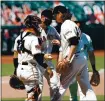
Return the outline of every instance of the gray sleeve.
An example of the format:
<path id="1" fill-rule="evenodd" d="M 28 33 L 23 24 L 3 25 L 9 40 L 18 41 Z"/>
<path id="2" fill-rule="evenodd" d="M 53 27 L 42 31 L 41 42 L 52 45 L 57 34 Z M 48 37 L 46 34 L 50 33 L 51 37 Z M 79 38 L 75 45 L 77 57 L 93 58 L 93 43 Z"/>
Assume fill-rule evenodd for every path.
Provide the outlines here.
<path id="1" fill-rule="evenodd" d="M 53 35 L 54 35 L 56 39 L 60 40 L 60 35 L 54 27 L 52 27 L 51 31 Z"/>
<path id="2" fill-rule="evenodd" d="M 54 27 L 54 29 L 56 38 L 59 40 L 60 40 L 60 35 Z"/>

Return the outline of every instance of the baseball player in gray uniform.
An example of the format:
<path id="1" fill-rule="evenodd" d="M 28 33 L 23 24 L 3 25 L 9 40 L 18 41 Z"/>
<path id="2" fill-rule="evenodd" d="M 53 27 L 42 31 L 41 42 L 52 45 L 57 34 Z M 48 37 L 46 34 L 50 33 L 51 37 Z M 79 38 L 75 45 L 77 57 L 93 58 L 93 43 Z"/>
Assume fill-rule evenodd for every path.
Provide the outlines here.
<path id="1" fill-rule="evenodd" d="M 20 35 L 16 38 L 14 46 L 14 62 L 13 60 L 15 68 L 14 74 L 18 76 L 23 82 L 25 86 L 25 88 L 27 92 L 27 99 L 24 101 L 40 101 L 40 93 L 42 92 L 39 86 L 39 74 L 38 69 L 36 65 L 39 64 L 40 64 L 40 66 L 46 70 L 50 77 L 52 76 L 52 73 L 49 68 L 47 64 L 45 63 L 44 62 L 44 54 L 42 53 L 40 47 L 39 49 L 40 43 L 40 39 L 38 38 L 40 35 L 40 29 L 39 25 L 41 22 L 40 18 L 39 18 L 36 16 L 32 15 L 28 15 L 24 21 L 26 28 L 26 29 L 22 31 Z"/>
<path id="2" fill-rule="evenodd" d="M 51 26 L 50 25 L 52 21 L 52 11 L 47 9 L 43 11 L 42 11 L 41 15 L 41 19 L 42 23 L 40 25 L 42 28 L 43 29 L 41 33 L 41 37 L 43 42 L 42 45 L 42 51 L 44 54 L 48 54 L 51 55 L 53 45 L 56 40 L 60 40 L 60 37 L 55 28 Z M 56 72 L 56 67 L 55 69 L 53 62 L 52 64 L 52 60 L 46 60 L 45 62 L 48 64 L 51 69 L 53 73 L 53 74 L 52 78 L 49 78 L 48 74 L 46 71 L 44 75 L 47 80 L 48 83 L 50 87 L 50 97 L 52 100 L 52 95 L 53 97 L 55 91 L 58 89 L 59 85 L 59 78 Z M 40 85 L 42 88 L 43 84 L 43 80 L 42 82 L 43 78 L 42 80 L 43 73 L 42 72 L 40 73 L 41 79 Z M 42 77 L 41 75 L 42 73 Z"/>
<path id="3" fill-rule="evenodd" d="M 94 91 L 93 91 L 89 81 L 87 69 L 87 61 L 85 57 L 84 52 L 81 52 L 81 51 L 83 47 L 82 41 L 80 40 L 81 34 L 81 32 L 79 28 L 75 23 L 70 20 L 71 19 L 71 15 L 67 8 L 63 6 L 58 6 L 54 8 L 53 13 L 53 14 L 55 18 L 58 23 L 62 23 L 61 28 L 61 34 L 60 32 L 61 38 L 61 51 L 59 55 L 58 63 L 59 65 L 59 61 L 63 61 L 66 64 L 70 63 L 69 64 L 69 66 L 65 68 L 66 73 L 61 74 L 60 81 L 59 95 L 58 92 L 56 95 L 58 96 L 54 96 L 53 101 L 61 101 L 62 95 L 64 95 L 64 94 L 66 90 L 69 86 L 71 84 L 74 82 L 75 79 L 75 77 L 78 82 L 84 95 L 85 95 L 83 99 L 84 101 L 88 100 L 93 101 L 93 100 L 95 101 L 97 100 Z"/>
<path id="4" fill-rule="evenodd" d="M 90 36 L 82 32 L 81 36 L 81 40 L 83 41 L 84 46 L 83 50 L 80 51 L 83 51 L 85 53 L 87 60 L 89 59 L 90 60 L 91 66 L 93 70 L 93 74 L 97 74 L 98 73 L 99 74 L 96 68 L 95 63 L 95 58 L 94 51 L 91 38 L 90 37 Z M 77 82 L 74 82 L 73 84 L 69 86 L 70 94 L 71 92 L 70 101 L 72 100 L 73 101 L 77 101 L 77 92 L 79 84 L 78 86 Z M 82 100 L 83 99 L 85 95 L 83 94 L 79 86 L 79 90 L 80 100 Z M 75 21 L 76 23 L 80 28 L 82 31 L 82 27 L 81 29 L 82 25 L 82 22 L 78 21 Z M 96 78 L 96 81 L 94 83 L 96 87 L 99 83 L 97 82 L 99 82 L 99 78 Z M 88 71 L 88 68 L 87 69 Z"/>

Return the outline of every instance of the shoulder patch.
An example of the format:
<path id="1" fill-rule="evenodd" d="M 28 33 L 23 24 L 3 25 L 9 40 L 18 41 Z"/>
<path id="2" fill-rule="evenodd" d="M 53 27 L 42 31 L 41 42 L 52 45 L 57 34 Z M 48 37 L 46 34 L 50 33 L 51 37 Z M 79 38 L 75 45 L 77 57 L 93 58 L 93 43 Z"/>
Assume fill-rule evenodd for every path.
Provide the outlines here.
<path id="1" fill-rule="evenodd" d="M 67 35 L 70 33 L 72 33 L 72 31 L 69 31 L 64 34 Z"/>

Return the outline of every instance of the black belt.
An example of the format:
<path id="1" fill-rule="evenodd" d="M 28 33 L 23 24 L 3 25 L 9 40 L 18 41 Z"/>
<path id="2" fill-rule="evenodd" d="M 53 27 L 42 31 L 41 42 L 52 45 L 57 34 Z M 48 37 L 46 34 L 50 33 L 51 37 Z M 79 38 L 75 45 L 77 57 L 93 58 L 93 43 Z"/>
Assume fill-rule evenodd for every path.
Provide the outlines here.
<path id="1" fill-rule="evenodd" d="M 28 62 L 22 62 L 22 65 L 28 65 Z"/>

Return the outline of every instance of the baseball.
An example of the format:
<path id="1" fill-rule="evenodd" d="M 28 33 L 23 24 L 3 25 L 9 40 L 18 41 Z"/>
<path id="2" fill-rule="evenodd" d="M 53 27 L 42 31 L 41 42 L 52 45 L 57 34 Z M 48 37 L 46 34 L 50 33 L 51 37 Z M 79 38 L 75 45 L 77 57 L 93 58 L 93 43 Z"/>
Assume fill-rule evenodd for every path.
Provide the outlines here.
<path id="1" fill-rule="evenodd" d="M 52 59 L 52 56 L 50 55 L 47 57 L 50 59 Z"/>
<path id="2" fill-rule="evenodd" d="M 48 60 L 52 59 L 52 58 L 51 54 L 45 54 L 44 57 L 47 61 Z"/>

